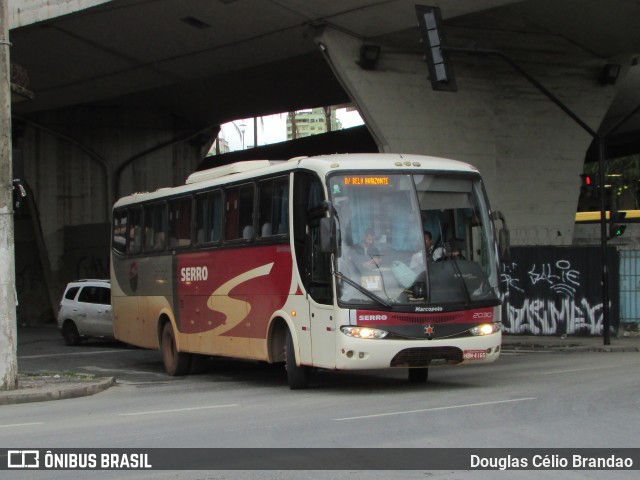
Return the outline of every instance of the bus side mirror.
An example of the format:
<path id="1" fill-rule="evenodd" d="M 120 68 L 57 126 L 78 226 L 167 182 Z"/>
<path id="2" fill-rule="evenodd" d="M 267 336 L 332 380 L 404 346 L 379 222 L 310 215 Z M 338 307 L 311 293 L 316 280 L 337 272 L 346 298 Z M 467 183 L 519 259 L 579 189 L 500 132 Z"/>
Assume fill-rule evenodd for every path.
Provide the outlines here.
<path id="1" fill-rule="evenodd" d="M 505 227 L 499 230 L 498 244 L 500 259 L 502 262 L 506 262 L 510 261 L 511 257 L 510 252 L 510 233 Z"/>
<path id="2" fill-rule="evenodd" d="M 511 257 L 510 252 L 510 233 L 508 229 L 504 215 L 499 211 L 493 211 L 492 214 L 492 220 L 500 220 L 502 224 L 502 228 L 499 229 L 498 234 L 498 249 L 499 257 L 502 262 L 506 262 L 510 261 Z"/>
<path id="3" fill-rule="evenodd" d="M 332 217 L 324 217 L 320 219 L 320 248 L 323 253 L 335 253 L 337 250 L 336 233 L 334 218 Z"/>

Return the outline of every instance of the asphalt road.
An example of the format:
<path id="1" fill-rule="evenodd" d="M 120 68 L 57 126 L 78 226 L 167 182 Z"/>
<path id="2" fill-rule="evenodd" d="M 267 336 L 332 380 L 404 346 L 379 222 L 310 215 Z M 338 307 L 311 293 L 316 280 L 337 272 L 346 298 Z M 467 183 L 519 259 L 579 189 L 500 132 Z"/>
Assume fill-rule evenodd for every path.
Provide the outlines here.
<path id="1" fill-rule="evenodd" d="M 404 370 L 360 373 L 315 371 L 310 390 L 289 391 L 282 368 L 258 363 L 227 360 L 207 361 L 201 373 L 177 379 L 164 375 L 158 352 L 128 348 L 115 343 L 95 342 L 69 348 L 56 341 L 42 340 L 19 352 L 20 370 L 38 371 L 66 370 L 117 377 L 117 385 L 102 393 L 89 397 L 33 404 L 0 406 L 0 446 L 29 448 L 264 447 L 388 448 L 395 447 L 485 447 L 578 448 L 637 447 L 640 442 L 640 386 L 638 382 L 640 356 L 637 352 L 615 353 L 505 353 L 495 364 L 486 366 L 432 369 L 428 385 L 409 385 Z M 296 472 L 76 472 L 36 472 L 30 472 L 29 478 L 137 478 L 301 478 Z M 305 472 L 304 478 L 486 478 L 501 474 L 507 478 L 540 478 L 540 472 L 397 472 L 367 471 L 363 472 Z M 638 472 L 556 471 L 551 478 L 636 478 Z M 13 471 L 10 478 L 27 478 Z"/>

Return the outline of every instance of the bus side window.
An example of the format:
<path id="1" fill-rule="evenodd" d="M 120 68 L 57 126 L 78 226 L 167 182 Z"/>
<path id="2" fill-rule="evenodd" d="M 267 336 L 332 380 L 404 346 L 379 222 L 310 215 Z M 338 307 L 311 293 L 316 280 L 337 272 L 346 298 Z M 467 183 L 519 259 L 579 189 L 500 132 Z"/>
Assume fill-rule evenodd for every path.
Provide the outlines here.
<path id="1" fill-rule="evenodd" d="M 317 176 L 306 172 L 296 172 L 294 179 L 294 207 L 292 232 L 293 230 L 295 253 L 299 274 L 305 287 L 315 301 L 328 304 L 332 302 L 332 297 L 330 271 L 330 255 L 320 253 L 319 247 L 318 218 L 310 219 L 310 212 L 317 211 L 324 199 L 324 191 L 321 182 Z"/>
<path id="2" fill-rule="evenodd" d="M 269 237 L 273 235 L 272 211 L 273 207 L 272 198 L 273 200 L 273 179 L 259 182 L 259 207 L 258 224 L 260 227 L 259 234 L 261 238 Z"/>
<path id="3" fill-rule="evenodd" d="M 273 214 L 272 228 L 273 234 L 284 235 L 289 233 L 289 178 L 287 177 L 274 180 Z"/>
<path id="4" fill-rule="evenodd" d="M 113 219 L 113 229 L 112 248 L 117 252 L 121 254 L 126 254 L 126 242 L 127 216 L 128 218 L 126 209 L 124 209 L 114 212 Z"/>
<path id="5" fill-rule="evenodd" d="M 182 197 L 184 198 L 174 199 L 169 202 L 169 248 L 190 246 L 191 242 L 191 214 L 192 204 L 191 197 Z"/>
<path id="6" fill-rule="evenodd" d="M 196 196 L 196 223 L 195 227 L 196 231 L 196 241 L 198 244 L 219 242 L 221 234 L 222 222 L 222 193 L 219 191 L 210 192 Z"/>
<path id="7" fill-rule="evenodd" d="M 287 176 L 263 181 L 259 185 L 259 209 L 258 224 L 261 228 L 258 232 L 261 238 L 264 238 L 276 235 L 284 235 L 288 234 L 288 220 L 289 180 Z"/>
<path id="8" fill-rule="evenodd" d="M 129 210 L 130 220 L 128 227 L 129 229 L 129 240 L 127 254 L 136 254 L 141 252 L 142 248 L 142 207 L 136 207 Z"/>
<path id="9" fill-rule="evenodd" d="M 237 187 L 233 187 L 226 190 L 226 204 L 225 209 L 226 213 L 225 240 L 248 239 L 252 238 L 253 234 L 254 206 L 254 184 L 247 184 Z M 246 238 L 244 235 L 250 235 Z"/>
<path id="10" fill-rule="evenodd" d="M 145 229 L 144 236 L 145 251 L 159 251 L 165 249 L 166 215 L 165 203 L 156 203 L 158 204 L 146 205 L 144 208 L 145 215 L 144 216 Z"/>

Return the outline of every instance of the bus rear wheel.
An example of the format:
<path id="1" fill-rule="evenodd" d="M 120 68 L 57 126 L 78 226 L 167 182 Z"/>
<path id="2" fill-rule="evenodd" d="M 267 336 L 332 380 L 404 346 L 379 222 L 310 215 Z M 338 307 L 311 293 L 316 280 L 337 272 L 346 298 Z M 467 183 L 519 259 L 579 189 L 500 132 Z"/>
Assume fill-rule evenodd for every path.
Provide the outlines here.
<path id="1" fill-rule="evenodd" d="M 428 377 L 428 368 L 408 368 L 408 378 L 410 383 L 415 384 L 422 384 L 427 383 Z"/>
<path id="2" fill-rule="evenodd" d="M 309 367 L 302 365 L 298 366 L 296 363 L 295 353 L 291 331 L 287 330 L 285 349 L 285 364 L 289 386 L 291 390 L 300 389 L 304 389 L 308 388 L 309 378 Z"/>
<path id="3" fill-rule="evenodd" d="M 167 322 L 163 327 L 161 339 L 161 348 L 163 363 L 167 374 L 174 376 L 183 376 L 189 372 L 191 361 L 191 354 L 177 351 L 174 332 L 171 323 Z"/>

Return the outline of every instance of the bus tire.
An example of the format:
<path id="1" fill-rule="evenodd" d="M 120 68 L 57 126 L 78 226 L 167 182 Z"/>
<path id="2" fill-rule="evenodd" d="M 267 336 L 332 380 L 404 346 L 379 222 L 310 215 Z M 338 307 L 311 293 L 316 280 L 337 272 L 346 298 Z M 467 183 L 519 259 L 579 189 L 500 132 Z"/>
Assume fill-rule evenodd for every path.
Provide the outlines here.
<path id="1" fill-rule="evenodd" d="M 408 368 L 408 378 L 410 383 L 415 384 L 422 384 L 427 383 L 428 377 L 428 372 L 429 372 L 428 368 Z"/>
<path id="2" fill-rule="evenodd" d="M 290 389 L 294 390 L 299 389 L 304 389 L 308 388 L 309 378 L 309 367 L 302 365 L 298 366 L 296 363 L 296 359 L 292 335 L 290 330 L 287 330 L 285 348 L 285 364 L 288 382 Z"/>
<path id="3" fill-rule="evenodd" d="M 174 332 L 171 323 L 167 322 L 163 327 L 161 339 L 161 348 L 163 363 L 167 374 L 173 376 L 181 376 L 185 375 L 189 372 L 191 361 L 191 354 L 177 351 Z"/>

